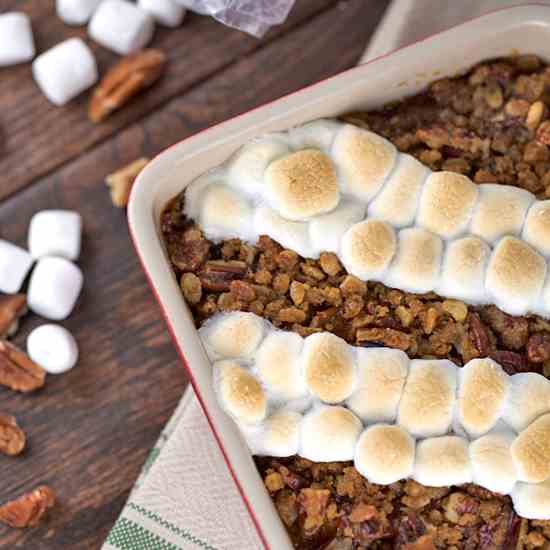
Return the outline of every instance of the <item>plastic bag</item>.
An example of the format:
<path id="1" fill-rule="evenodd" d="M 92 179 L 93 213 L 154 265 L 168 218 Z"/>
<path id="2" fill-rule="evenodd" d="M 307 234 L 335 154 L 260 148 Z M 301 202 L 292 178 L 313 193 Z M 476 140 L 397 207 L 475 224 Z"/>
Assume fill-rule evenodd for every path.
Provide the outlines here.
<path id="1" fill-rule="evenodd" d="M 206 15 L 210 15 L 225 25 L 244 31 L 257 37 L 261 37 L 273 26 L 284 22 L 295 0 L 174 0 L 178 3 L 193 11 Z"/>

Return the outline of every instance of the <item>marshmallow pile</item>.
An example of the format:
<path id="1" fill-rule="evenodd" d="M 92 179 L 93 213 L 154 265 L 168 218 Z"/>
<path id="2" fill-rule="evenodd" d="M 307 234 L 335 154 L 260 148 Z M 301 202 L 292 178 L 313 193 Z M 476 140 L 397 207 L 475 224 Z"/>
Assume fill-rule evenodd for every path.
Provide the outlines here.
<path id="1" fill-rule="evenodd" d="M 0 291 L 9 294 L 15 294 L 20 290 L 32 266 L 36 262 L 30 278 L 27 295 L 27 306 L 35 313 L 47 319 L 59 321 L 68 317 L 73 309 L 83 286 L 83 276 L 81 270 L 74 262 L 80 254 L 82 223 L 80 215 L 74 211 L 62 210 L 45 210 L 34 215 L 30 224 L 28 236 L 28 251 L 4 240 L 0 240 Z M 70 333 L 62 327 L 50 324 L 41 326 L 32 331 L 27 340 L 27 351 L 32 359 L 50 373 L 59 373 L 70 369 L 76 364 L 78 353 L 76 342 Z"/>
<path id="2" fill-rule="evenodd" d="M 473 482 L 492 491 L 511 495 L 517 512 L 527 518 L 550 519 L 550 381 L 537 373 L 521 373 L 510 376 L 492 359 L 473 359 L 461 368 L 447 360 L 410 360 L 404 352 L 395 349 L 353 347 L 332 333 L 322 332 L 303 338 L 297 334 L 276 329 L 267 321 L 251 313 L 234 312 L 217 314 L 200 327 L 199 334 L 213 366 L 213 383 L 220 405 L 237 423 L 254 455 L 289 456 L 296 454 L 316 462 L 353 460 L 357 470 L 373 483 L 387 484 L 410 477 L 427 486 L 447 486 Z"/>
<path id="3" fill-rule="evenodd" d="M 305 257 L 317 258 L 322 251 L 336 252 L 348 272 L 364 280 L 373 280 L 413 293 L 435 292 L 473 304 L 492 303 L 511 315 L 534 313 L 550 317 L 550 280 L 547 263 L 550 256 L 550 200 L 540 202 L 530 193 L 522 189 L 496 184 L 475 184 L 465 176 L 450 172 L 432 172 L 411 156 L 399 153 L 390 142 L 371 132 L 351 125 L 329 120 L 318 120 L 284 132 L 268 135 L 245 145 L 223 165 L 193 181 L 185 191 L 185 214 L 199 224 L 206 236 L 215 241 L 236 237 L 254 244 L 260 235 L 266 235 Z"/>

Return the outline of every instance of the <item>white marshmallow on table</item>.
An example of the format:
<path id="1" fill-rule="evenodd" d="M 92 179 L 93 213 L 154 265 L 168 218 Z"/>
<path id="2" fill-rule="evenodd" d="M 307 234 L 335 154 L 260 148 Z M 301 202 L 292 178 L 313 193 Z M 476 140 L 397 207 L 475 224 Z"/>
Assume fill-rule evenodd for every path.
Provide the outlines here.
<path id="1" fill-rule="evenodd" d="M 74 211 L 66 210 L 44 210 L 37 213 L 32 217 L 29 228 L 28 241 L 29 250 L 33 258 L 37 259 L 44 256 L 60 256 L 70 260 L 76 260 L 80 254 L 82 222 L 80 214 Z"/>
<path id="2" fill-rule="evenodd" d="M 491 491 L 503 494 L 509 494 L 512 490 L 517 481 L 517 473 L 512 458 L 510 448 L 517 435 L 511 431 L 496 430 L 470 442 L 469 450 L 472 469 L 472 482 Z"/>
<path id="3" fill-rule="evenodd" d="M 534 202 L 527 213 L 523 229 L 522 238 L 546 257 L 550 257 L 550 199 L 543 201 L 538 201 Z"/>
<path id="4" fill-rule="evenodd" d="M 299 455 L 315 462 L 327 462 L 353 460 L 356 443 L 363 428 L 359 419 L 350 411 L 344 407 L 319 405 L 306 414 L 302 420 L 300 428 L 300 436 Z"/>
<path id="5" fill-rule="evenodd" d="M 74 367 L 78 358 L 78 346 L 73 336 L 68 330 L 61 326 L 53 324 L 46 324 L 38 327 L 29 334 L 26 345 L 28 353 L 31 359 L 51 374 L 58 374 L 66 372 Z"/>
<path id="6" fill-rule="evenodd" d="M 247 426 L 241 426 L 241 428 L 253 455 L 283 457 L 292 456 L 298 453 L 299 446 L 300 424 L 302 415 L 294 411 L 288 410 L 279 410 L 265 420 L 260 426 L 251 428 Z"/>
<path id="7" fill-rule="evenodd" d="M 99 44 L 121 55 L 126 55 L 141 50 L 150 42 L 153 36 L 155 23 L 153 17 L 147 12 L 125 0 L 104 0 L 93 15 L 88 27 L 89 36 Z"/>
<path id="8" fill-rule="evenodd" d="M 32 273 L 29 285 L 27 299 L 29 308 L 38 315 L 53 320 L 61 320 L 66 318 L 72 311 L 82 288 L 83 278 L 81 270 L 73 263 L 63 258 L 55 257 L 45 257 L 39 260 Z"/>
<path id="9" fill-rule="evenodd" d="M 523 483 L 517 483 L 512 491 L 511 496 L 514 507 L 516 513 L 523 518 L 538 520 L 550 520 L 550 479 L 544 482 L 535 484 Z"/>
<path id="10" fill-rule="evenodd" d="M 101 2 L 103 0 L 56 0 L 56 13 L 66 24 L 78 26 L 87 23 Z"/>
<path id="11" fill-rule="evenodd" d="M 302 149 L 317 148 L 328 154 L 329 154 L 336 135 L 342 126 L 342 124 L 333 120 L 325 119 L 319 119 L 288 130 L 288 139 L 291 146 L 296 150 Z"/>
<path id="12" fill-rule="evenodd" d="M 96 63 L 93 53 L 83 40 L 79 38 L 71 38 L 62 42 L 38 56 L 32 64 L 32 73 L 37 84 L 49 101 L 58 106 L 63 105 L 96 83 L 98 79 L 98 72 Z"/>
<path id="13" fill-rule="evenodd" d="M 550 478 L 550 413 L 541 416 L 535 420 L 517 436 L 511 446 L 511 454 L 517 473 L 519 481 L 531 483 L 538 483 L 546 480 Z"/>
<path id="14" fill-rule="evenodd" d="M 164 26 L 174 28 L 179 26 L 182 22 L 186 11 L 182 6 L 171 0 L 138 0 L 137 4 L 140 8 L 149 13 L 156 21 L 158 23 Z"/>
<path id="15" fill-rule="evenodd" d="M 32 256 L 25 250 L 5 240 L 0 240 L 0 291 L 9 294 L 18 293 L 33 262 Z"/>
<path id="16" fill-rule="evenodd" d="M 28 61 L 34 57 L 35 53 L 35 48 L 33 35 L 30 20 L 27 14 L 20 12 L 7 12 L 0 15 L 0 67 L 12 65 Z"/>
<path id="17" fill-rule="evenodd" d="M 383 422 L 394 422 L 397 415 L 397 410 L 407 376 L 409 365 L 408 356 L 401 350 L 381 348 L 358 348 L 356 352 L 357 356 L 357 367 L 358 377 L 357 388 L 345 403 L 364 423 Z"/>

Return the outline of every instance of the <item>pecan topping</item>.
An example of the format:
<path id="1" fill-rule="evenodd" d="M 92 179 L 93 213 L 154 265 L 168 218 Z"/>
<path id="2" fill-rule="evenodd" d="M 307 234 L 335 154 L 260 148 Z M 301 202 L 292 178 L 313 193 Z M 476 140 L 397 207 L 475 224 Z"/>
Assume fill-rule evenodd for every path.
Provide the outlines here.
<path id="1" fill-rule="evenodd" d="M 204 289 L 215 291 L 226 291 L 230 289 L 231 282 L 235 280 L 242 279 L 245 275 L 247 271 L 247 267 L 246 262 L 234 260 L 229 261 L 217 260 L 212 260 L 206 262 L 203 270 L 198 275 Z"/>
<path id="2" fill-rule="evenodd" d="M 18 427 L 15 417 L 5 414 L 0 413 L 0 452 L 10 456 L 14 456 L 20 454 L 23 450 L 25 446 L 26 440 L 24 432 Z"/>
<path id="3" fill-rule="evenodd" d="M 546 332 L 541 333 L 537 333 L 530 336 L 527 345 L 527 353 L 529 360 L 535 363 L 540 363 L 550 359 L 550 333 Z"/>
<path id="4" fill-rule="evenodd" d="M 35 526 L 39 523 L 46 511 L 55 504 L 55 494 L 53 490 L 46 486 L 39 486 L 31 492 L 23 495 L 15 500 L 7 503 L 0 507 L 0 520 L 10 526 L 17 528 L 22 528 Z"/>
<path id="5" fill-rule="evenodd" d="M 15 294 L 13 295 L 4 295 L 0 297 L 0 338 L 5 338 L 9 336 L 13 336 L 17 331 L 19 318 L 27 312 L 27 307 L 26 296 L 23 294 Z"/>
<path id="6" fill-rule="evenodd" d="M 44 385 L 46 372 L 40 366 L 35 363 L 22 351 L 12 344 L 6 341 L 0 341 L 0 384 L 16 391 L 29 392 L 41 387 Z"/>
<path id="7" fill-rule="evenodd" d="M 147 158 L 139 158 L 128 165 L 107 176 L 105 180 L 106 184 L 110 188 L 111 200 L 114 206 L 124 208 L 128 203 L 129 198 L 132 187 L 137 177 L 141 171 L 147 164 L 150 160 Z"/>
<path id="8" fill-rule="evenodd" d="M 88 116 L 92 122 L 101 122 L 114 111 L 120 108 L 139 92 L 152 85 L 161 75 L 165 67 L 166 57 L 162 51 L 157 49 L 147 49 L 125 57 L 108 71 L 93 93 L 88 112 Z"/>

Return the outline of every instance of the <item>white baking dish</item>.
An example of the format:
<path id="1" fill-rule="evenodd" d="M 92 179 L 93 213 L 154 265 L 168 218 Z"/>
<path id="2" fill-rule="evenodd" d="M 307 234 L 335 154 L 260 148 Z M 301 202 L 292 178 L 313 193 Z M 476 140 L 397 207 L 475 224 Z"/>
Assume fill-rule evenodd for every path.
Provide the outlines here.
<path id="1" fill-rule="evenodd" d="M 196 332 L 190 311 L 184 301 L 177 281 L 172 272 L 161 239 L 159 220 L 164 205 L 197 176 L 222 162 L 241 145 L 253 137 L 272 131 L 278 131 L 320 117 L 329 117 L 360 109 L 374 109 L 386 103 L 418 92 L 434 79 L 454 75 L 485 59 L 517 53 L 533 53 L 550 60 L 550 7 L 531 5 L 505 9 L 480 17 L 410 46 L 384 56 L 202 132 L 171 147 L 158 156 L 143 170 L 135 184 L 128 209 L 131 234 L 149 281 L 162 309 L 172 336 L 228 465 L 266 547 L 275 550 L 291 549 L 290 541 L 257 471 L 245 444 L 233 423 L 217 405 L 211 382 L 211 368 Z"/>

